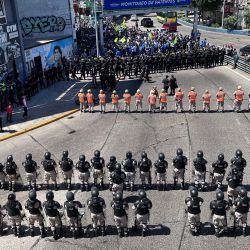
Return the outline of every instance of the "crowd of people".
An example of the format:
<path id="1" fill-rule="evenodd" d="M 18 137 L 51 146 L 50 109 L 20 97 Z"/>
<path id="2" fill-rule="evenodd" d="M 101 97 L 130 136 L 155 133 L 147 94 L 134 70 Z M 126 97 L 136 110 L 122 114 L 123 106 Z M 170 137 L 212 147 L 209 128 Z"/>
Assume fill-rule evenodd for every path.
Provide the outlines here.
<path id="1" fill-rule="evenodd" d="M 146 152 L 141 152 L 141 157 L 138 161 L 133 157 L 132 152 L 128 151 L 125 158 L 119 163 L 115 156 L 111 156 L 107 164 L 97 149 L 89 163 L 84 155 L 80 155 L 78 161 L 74 164 L 67 151 L 63 151 L 62 157 L 58 163 L 63 175 L 65 188 L 69 191 L 66 195 L 66 201 L 63 206 L 69 226 L 75 238 L 79 237 L 83 231 L 81 219 L 84 213 L 79 211 L 83 206 L 80 202 L 75 200 L 74 194 L 71 192 L 73 171 L 77 173 L 81 191 L 88 191 L 90 187 L 89 179 L 92 173 L 93 179 L 93 186 L 91 190 L 91 196 L 87 201 L 87 206 L 90 210 L 94 235 L 98 237 L 98 225 L 100 225 L 102 236 L 106 234 L 104 210 L 106 207 L 105 200 L 99 196 L 99 191 L 104 189 L 105 168 L 108 169 L 109 188 L 113 195 L 111 206 L 114 211 L 114 219 L 119 237 L 128 236 L 128 218 L 127 214 L 128 204 L 123 195 L 124 188 L 128 191 L 134 191 L 136 172 L 138 167 L 142 187 L 138 191 L 138 198 L 132 207 L 135 211 L 135 223 L 132 229 L 137 230 L 139 226 L 143 226 L 141 233 L 144 237 L 148 231 L 149 211 L 152 207 L 152 203 L 147 197 L 145 190 L 152 189 L 152 168 L 154 169 L 157 189 L 165 191 L 167 187 L 166 181 L 168 164 L 164 153 L 159 153 L 158 158 L 153 164 Z M 218 154 L 218 158 L 213 162 L 210 171 L 206 168 L 208 163 L 204 156 L 203 151 L 199 150 L 196 157 L 193 161 L 193 168 L 192 172 L 194 181 L 190 188 L 190 197 L 186 198 L 185 202 L 187 206 L 188 219 L 192 235 L 199 235 L 201 228 L 200 216 L 203 199 L 198 196 L 198 190 L 203 191 L 207 188 L 213 189 L 217 188 L 216 200 L 210 202 L 210 206 L 216 237 L 228 233 L 227 212 L 230 208 L 235 220 L 234 227 L 235 231 L 241 221 L 243 235 L 247 236 L 247 217 L 250 203 L 250 199 L 247 195 L 247 191 L 243 184 L 244 170 L 247 164 L 242 152 L 239 148 L 231 160 L 231 164 L 226 178 L 228 201 L 224 199 L 224 186 L 223 182 L 229 165 L 222 153 Z M 42 238 L 46 236 L 44 222 L 47 218 L 55 240 L 63 235 L 62 222 L 59 210 L 63 208 L 54 198 L 54 194 L 51 190 L 46 193 L 46 201 L 42 202 L 37 199 L 36 191 L 38 187 L 36 181 L 38 174 L 38 166 L 29 152 L 22 164 L 26 174 L 29 192 L 28 199 L 25 203 L 30 230 L 30 235 L 34 237 L 34 223 L 38 222 Z M 21 222 L 24 214 L 21 203 L 17 201 L 14 193 L 9 193 L 7 202 L 0 211 L 0 233 L 3 234 L 3 210 L 6 211 L 15 236 L 21 237 Z M 178 148 L 172 161 L 173 169 L 173 188 L 176 189 L 180 180 L 182 190 L 186 188 L 185 181 L 185 173 L 188 160 L 182 149 Z M 4 188 L 5 178 L 7 178 L 10 191 L 16 191 L 15 184 L 18 177 L 17 166 L 12 155 L 8 155 L 5 165 L 0 164 L 0 174 L 1 188 Z M 57 175 L 57 163 L 51 156 L 51 152 L 46 152 L 41 162 L 44 174 L 43 184 L 48 191 L 49 187 L 49 180 L 53 180 L 55 192 L 58 190 Z M 211 184 L 206 185 L 206 171 L 211 173 Z M 55 231 L 58 226 L 59 234 Z"/>

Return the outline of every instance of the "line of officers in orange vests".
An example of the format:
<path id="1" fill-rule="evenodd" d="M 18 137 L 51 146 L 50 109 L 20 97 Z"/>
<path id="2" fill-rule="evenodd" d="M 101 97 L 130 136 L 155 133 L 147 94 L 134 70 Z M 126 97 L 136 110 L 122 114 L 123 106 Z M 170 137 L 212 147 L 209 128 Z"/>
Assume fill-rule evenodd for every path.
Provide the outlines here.
<path id="1" fill-rule="evenodd" d="M 160 112 L 167 111 L 168 95 L 167 91 L 163 88 L 159 94 L 155 85 L 151 90 L 147 98 L 149 106 L 149 112 L 155 112 L 157 107 L 157 100 L 159 100 L 159 106 Z M 87 106 L 89 112 L 94 112 L 95 97 L 90 88 L 85 95 L 83 88 L 78 94 L 80 106 L 80 111 L 82 112 L 87 110 Z M 236 91 L 234 93 L 234 104 L 233 108 L 234 112 L 239 112 L 241 108 L 244 97 L 244 92 L 241 86 L 238 86 Z M 189 107 L 189 112 L 196 112 L 196 105 L 198 94 L 193 86 L 188 93 Z M 174 95 L 175 103 L 175 109 L 177 113 L 179 109 L 182 113 L 184 111 L 183 107 L 183 103 L 184 93 L 179 87 Z M 221 86 L 216 94 L 217 106 L 217 112 L 224 112 L 224 103 L 226 94 Z M 136 111 L 143 112 L 143 99 L 144 97 L 139 88 L 134 96 Z M 132 96 L 127 88 L 123 95 L 124 102 L 123 109 L 124 112 L 131 112 L 131 106 Z M 205 90 L 204 94 L 202 96 L 203 107 L 203 111 L 210 112 L 211 95 L 209 90 Z M 117 113 L 120 109 L 120 105 L 119 101 L 120 97 L 114 89 L 111 96 L 112 104 L 112 111 Z M 98 97 L 100 107 L 102 113 L 106 113 L 107 94 L 102 90 L 100 90 Z M 249 95 L 248 110 L 250 109 L 250 93 Z"/>

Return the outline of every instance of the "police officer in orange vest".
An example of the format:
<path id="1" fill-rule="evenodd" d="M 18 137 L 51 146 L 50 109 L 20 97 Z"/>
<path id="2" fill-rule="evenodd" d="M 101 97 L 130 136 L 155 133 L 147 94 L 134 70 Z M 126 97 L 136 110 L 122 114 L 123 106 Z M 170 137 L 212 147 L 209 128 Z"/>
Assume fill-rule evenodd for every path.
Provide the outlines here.
<path id="1" fill-rule="evenodd" d="M 243 101 L 244 96 L 244 92 L 242 91 L 242 87 L 240 86 L 238 86 L 236 91 L 234 93 L 235 100 L 234 101 L 234 106 L 233 108 L 234 112 L 240 112 L 242 103 Z"/>
<path id="2" fill-rule="evenodd" d="M 131 94 L 130 94 L 128 89 L 126 89 L 124 95 L 123 93 L 124 103 L 124 112 L 130 112 L 131 97 Z"/>
<path id="3" fill-rule="evenodd" d="M 112 108 L 113 112 L 118 112 L 119 110 L 119 96 L 115 90 L 112 92 L 111 98 L 112 100 Z"/>
<path id="4" fill-rule="evenodd" d="M 138 89 L 136 95 L 135 93 L 135 97 L 136 105 L 135 103 L 136 107 L 136 110 L 138 113 L 139 109 L 140 107 L 140 112 L 144 111 L 142 109 L 142 103 L 143 95 L 140 90 L 141 89 Z"/>
<path id="5" fill-rule="evenodd" d="M 204 94 L 202 95 L 203 103 L 203 110 L 205 113 L 206 109 L 208 113 L 210 110 L 211 94 L 210 95 L 209 90 L 206 90 Z"/>
<path id="6" fill-rule="evenodd" d="M 84 91 L 85 90 L 81 89 L 78 94 L 78 96 L 80 107 L 80 112 L 83 112 L 83 108 L 85 112 L 85 96 Z"/>
<path id="7" fill-rule="evenodd" d="M 191 87 L 189 94 L 188 92 L 189 104 L 189 112 L 193 112 L 191 111 L 195 112 L 196 110 L 196 104 L 197 96 L 197 92 L 196 92 L 194 87 Z"/>
<path id="8" fill-rule="evenodd" d="M 87 92 L 86 96 L 88 105 L 89 107 L 89 111 L 90 113 L 94 112 L 94 96 L 91 90 L 89 89 Z"/>
<path id="9" fill-rule="evenodd" d="M 168 93 L 166 93 L 165 89 L 162 89 L 160 95 L 159 95 L 160 111 L 162 112 L 164 108 L 167 112 L 167 99 Z"/>
<path id="10" fill-rule="evenodd" d="M 222 112 L 224 112 L 224 106 L 225 92 L 224 92 L 222 87 L 220 87 L 219 90 L 216 95 L 217 101 L 217 112 L 218 112 L 220 111 L 220 107 Z"/>
<path id="11" fill-rule="evenodd" d="M 156 104 L 157 96 L 155 94 L 151 93 L 150 94 L 148 97 L 149 108 L 149 112 L 153 112 L 151 111 L 155 112 L 156 108 Z"/>
<path id="12" fill-rule="evenodd" d="M 178 112 L 178 108 L 180 108 L 181 112 L 183 112 L 183 100 L 184 94 L 181 89 L 182 88 L 178 88 L 176 93 L 175 94 L 175 102 L 176 112 Z"/>
<path id="13" fill-rule="evenodd" d="M 106 111 L 106 96 L 103 90 L 100 90 L 100 92 L 98 96 L 99 98 L 99 103 L 101 107 L 101 113 L 105 113 Z"/>

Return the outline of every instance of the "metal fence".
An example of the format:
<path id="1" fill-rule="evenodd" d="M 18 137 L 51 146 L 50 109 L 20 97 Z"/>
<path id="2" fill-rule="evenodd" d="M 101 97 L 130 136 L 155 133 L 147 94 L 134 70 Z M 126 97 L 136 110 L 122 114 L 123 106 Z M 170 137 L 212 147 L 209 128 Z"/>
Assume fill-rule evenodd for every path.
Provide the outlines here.
<path id="1" fill-rule="evenodd" d="M 245 58 L 240 58 L 237 63 L 237 68 L 249 74 L 250 74 L 250 62 L 244 59 Z M 234 63 L 234 58 L 226 55 L 225 57 L 225 61 L 226 63 L 232 65 L 233 67 Z"/>

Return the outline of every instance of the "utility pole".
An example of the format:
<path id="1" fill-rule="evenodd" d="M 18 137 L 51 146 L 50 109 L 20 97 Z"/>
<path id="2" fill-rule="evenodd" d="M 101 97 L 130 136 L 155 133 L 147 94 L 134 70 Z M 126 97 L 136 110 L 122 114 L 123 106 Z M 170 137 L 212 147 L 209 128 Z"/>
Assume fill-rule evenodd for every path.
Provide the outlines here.
<path id="1" fill-rule="evenodd" d="M 100 56 L 99 47 L 98 31 L 97 24 L 97 19 L 96 4 L 96 0 L 94 0 L 94 11 L 95 25 L 96 40 L 96 49 L 97 57 L 98 57 Z"/>
<path id="2" fill-rule="evenodd" d="M 224 24 L 225 8 L 225 6 L 226 0 L 224 0 L 223 3 L 222 17 L 222 23 L 221 28 L 223 28 Z"/>

